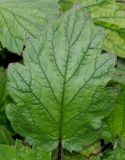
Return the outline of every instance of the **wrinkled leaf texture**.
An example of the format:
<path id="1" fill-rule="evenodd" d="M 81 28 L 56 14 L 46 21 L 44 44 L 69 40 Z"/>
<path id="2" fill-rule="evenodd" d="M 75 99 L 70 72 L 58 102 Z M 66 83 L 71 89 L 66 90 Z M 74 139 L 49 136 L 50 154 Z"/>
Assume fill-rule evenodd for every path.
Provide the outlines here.
<path id="1" fill-rule="evenodd" d="M 8 117 L 15 131 L 23 136 L 40 142 L 45 145 L 48 149 L 52 150 L 58 146 L 59 141 L 61 141 L 63 147 L 71 151 L 74 150 L 78 150 L 99 138 L 99 128 L 95 126 L 97 122 L 100 121 L 112 111 L 112 103 L 114 103 L 114 93 L 111 88 L 106 89 L 105 86 L 112 76 L 112 69 L 115 64 L 115 56 L 106 53 L 101 55 L 103 36 L 103 32 L 101 28 L 95 27 L 89 15 L 84 13 L 82 9 L 75 8 L 69 11 L 56 22 L 51 24 L 47 32 L 44 39 L 39 42 L 37 41 L 31 41 L 25 51 L 24 56 L 24 65 L 20 64 L 12 64 L 9 66 L 8 73 L 9 80 L 8 87 L 10 94 L 15 101 L 16 105 L 13 104 L 8 107 L 7 112 Z"/>

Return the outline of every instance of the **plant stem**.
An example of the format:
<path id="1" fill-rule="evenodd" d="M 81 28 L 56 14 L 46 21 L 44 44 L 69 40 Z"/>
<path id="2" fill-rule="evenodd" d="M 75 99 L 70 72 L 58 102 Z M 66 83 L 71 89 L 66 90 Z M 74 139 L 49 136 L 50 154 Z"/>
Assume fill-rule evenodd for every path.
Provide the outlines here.
<path id="1" fill-rule="evenodd" d="M 62 140 L 60 138 L 58 146 L 58 151 L 57 160 L 62 160 Z"/>

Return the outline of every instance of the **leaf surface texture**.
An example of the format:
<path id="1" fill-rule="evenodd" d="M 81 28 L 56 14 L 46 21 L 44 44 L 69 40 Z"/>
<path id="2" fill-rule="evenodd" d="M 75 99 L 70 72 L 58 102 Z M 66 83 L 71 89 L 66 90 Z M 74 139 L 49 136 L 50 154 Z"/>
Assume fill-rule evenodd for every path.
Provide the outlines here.
<path id="1" fill-rule="evenodd" d="M 47 148 L 53 149 L 57 147 L 59 140 L 62 142 L 63 147 L 69 150 L 79 150 L 82 146 L 94 142 L 98 137 L 98 131 L 101 126 L 101 121 L 112 109 L 111 105 L 115 102 L 113 97 L 115 93 L 110 88 L 106 90 L 105 86 L 112 76 L 112 69 L 115 64 L 115 57 L 109 54 L 101 54 L 102 47 L 103 33 L 102 29 L 95 27 L 90 17 L 80 9 L 72 9 L 63 16 L 56 22 L 51 24 L 42 42 L 35 41 L 30 43 L 29 44 L 24 54 L 24 65 L 20 64 L 10 64 L 8 71 L 9 82 L 8 85 L 8 89 L 10 93 L 17 105 L 10 105 L 7 110 L 7 115 L 16 131 L 23 136 L 39 141 L 47 146 Z"/>

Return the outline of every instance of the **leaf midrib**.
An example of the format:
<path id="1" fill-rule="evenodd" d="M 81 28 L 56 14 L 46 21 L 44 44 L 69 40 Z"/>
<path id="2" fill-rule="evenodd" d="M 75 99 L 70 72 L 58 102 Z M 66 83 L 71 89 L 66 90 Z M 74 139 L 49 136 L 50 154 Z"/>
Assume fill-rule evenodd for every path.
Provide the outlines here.
<path id="1" fill-rule="evenodd" d="M 69 60 L 70 53 L 71 43 L 70 45 L 71 41 L 74 31 L 77 20 L 78 12 L 76 14 L 75 20 L 73 26 L 73 27 L 69 41 L 67 36 L 68 48 L 68 52 L 66 62 L 64 74 L 63 88 L 62 91 L 61 105 L 60 112 L 60 121 L 59 125 L 60 123 L 59 130 L 59 140 L 63 139 L 62 138 L 62 128 L 63 124 L 64 110 L 64 101 L 65 95 L 66 85 L 67 75 L 67 71 Z M 68 22 L 69 24 L 70 18 L 71 14 L 70 16 L 69 14 Z"/>

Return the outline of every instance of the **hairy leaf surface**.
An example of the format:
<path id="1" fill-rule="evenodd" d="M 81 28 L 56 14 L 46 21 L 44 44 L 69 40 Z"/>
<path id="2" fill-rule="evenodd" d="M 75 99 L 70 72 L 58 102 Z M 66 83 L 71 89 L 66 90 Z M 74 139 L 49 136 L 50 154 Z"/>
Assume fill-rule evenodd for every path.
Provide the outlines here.
<path id="1" fill-rule="evenodd" d="M 103 31 L 93 25 L 93 23 L 89 15 L 78 9 L 72 9 L 63 16 L 55 23 L 50 26 L 44 40 L 41 42 L 30 42 L 24 54 L 24 65 L 18 64 L 10 64 L 8 72 L 9 81 L 8 88 L 10 93 L 17 105 L 12 105 L 7 109 L 7 113 L 12 125 L 19 134 L 39 141 L 51 149 L 56 148 L 60 140 L 63 147 L 70 150 L 78 150 L 84 145 L 90 144 L 98 138 L 98 131 L 101 126 L 101 120 L 112 110 L 111 106 L 114 101 L 112 97 L 115 93 L 112 93 L 111 89 L 106 89 L 105 86 L 112 76 L 112 68 L 115 64 L 115 57 L 109 54 L 101 54 L 103 35 Z"/>
<path id="2" fill-rule="evenodd" d="M 41 32 L 43 29 L 43 24 L 45 24 L 48 18 L 52 16 L 54 16 L 58 14 L 58 9 L 57 0 L 10 0 L 0 0 L 0 41 L 3 47 L 7 48 L 10 51 L 18 54 L 22 54 L 21 53 L 23 49 L 23 45 L 24 45 L 26 40 L 29 38 L 33 37 L 34 38 L 38 38 L 41 33 Z"/>

